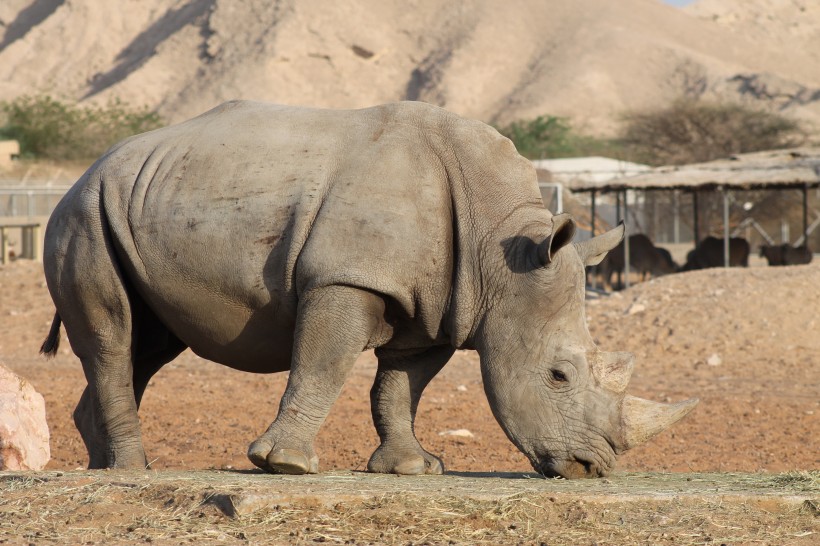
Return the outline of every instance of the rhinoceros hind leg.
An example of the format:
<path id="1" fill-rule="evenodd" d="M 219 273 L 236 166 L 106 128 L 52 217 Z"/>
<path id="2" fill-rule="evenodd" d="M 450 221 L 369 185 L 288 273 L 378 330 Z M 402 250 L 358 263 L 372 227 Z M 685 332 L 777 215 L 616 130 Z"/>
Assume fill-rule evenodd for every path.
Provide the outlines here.
<path id="1" fill-rule="evenodd" d="M 133 381 L 135 400 L 139 408 L 145 390 L 151 378 L 166 364 L 172 361 L 188 347 L 166 328 L 160 324 L 153 313 L 146 313 L 141 322 L 149 319 L 158 321 L 148 330 L 143 327 L 138 330 L 139 336 L 137 343 L 137 349 L 133 367 Z"/>
<path id="2" fill-rule="evenodd" d="M 372 455 L 368 463 L 368 470 L 372 472 L 402 474 L 442 474 L 444 470 L 443 461 L 422 448 L 414 434 L 414 421 L 422 391 L 452 356 L 454 349 L 449 346 L 438 346 L 422 351 L 384 351 L 379 353 L 379 367 L 371 394 L 371 408 L 375 424 L 382 443 Z"/>
<path id="3" fill-rule="evenodd" d="M 269 472 L 292 474 L 318 473 L 319 468 L 318 459 L 313 450 L 314 439 L 341 390 L 347 374 L 358 356 L 364 349 L 383 342 L 384 322 L 384 301 L 376 294 L 348 286 L 330 286 L 311 290 L 303 295 L 298 308 L 291 369 L 287 386 L 281 401 L 278 415 L 267 431 L 251 444 L 247 456 L 257 466 Z"/>
<path id="4" fill-rule="evenodd" d="M 86 386 L 73 413 L 73 419 L 76 427 L 85 445 L 89 458 L 88 469 L 103 469 L 109 467 L 108 449 L 105 437 L 99 433 L 100 427 L 98 423 L 100 419 L 99 415 L 95 411 L 90 387 Z"/>
<path id="5" fill-rule="evenodd" d="M 82 226 L 81 233 L 69 233 L 55 244 L 61 251 L 46 263 L 46 273 L 52 291 L 55 304 L 65 326 L 73 351 L 81 361 L 88 384 L 74 412 L 74 420 L 89 453 L 89 468 L 142 468 L 146 466 L 133 383 L 132 342 L 132 309 L 127 290 L 103 226 L 90 223 Z"/>
<path id="6" fill-rule="evenodd" d="M 104 436 L 98 433 L 101 429 L 99 413 L 95 412 L 90 388 L 86 387 L 73 414 L 75 425 L 81 435 L 89 455 L 88 469 L 101 469 L 113 466 L 108 456 L 108 446 Z M 168 332 L 168 342 L 163 346 L 135 361 L 133 379 L 134 397 L 138 407 L 145 389 L 151 377 L 165 364 L 171 361 L 187 347 L 175 337 Z"/>

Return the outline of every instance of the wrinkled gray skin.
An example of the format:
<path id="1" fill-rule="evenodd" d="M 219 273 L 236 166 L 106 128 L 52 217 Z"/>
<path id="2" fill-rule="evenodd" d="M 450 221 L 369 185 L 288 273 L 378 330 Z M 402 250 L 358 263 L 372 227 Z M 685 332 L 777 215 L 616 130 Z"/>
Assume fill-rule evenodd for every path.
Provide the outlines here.
<path id="1" fill-rule="evenodd" d="M 422 103 L 399 103 L 355 111 L 313 110 L 232 101 L 188 122 L 134 137 L 112 148 L 86 172 L 55 209 L 46 232 L 45 273 L 58 315 L 42 351 L 55 352 L 61 319 L 89 382 L 73 415 L 90 455 L 89 467 L 146 467 L 137 409 L 150 376 L 188 347 L 204 358 L 253 373 L 291 371 L 275 422 L 249 447 L 249 459 L 259 467 L 272 472 L 311 473 L 319 471 L 312 443 L 359 352 L 375 347 L 379 366 L 371 397 L 373 419 L 382 442 L 367 464 L 370 471 L 405 474 L 442 473 L 442 462 L 419 445 L 412 427 L 421 392 L 458 347 L 477 349 L 487 394 L 498 423 L 541 473 L 568 477 L 601 476 L 613 468 L 616 454 L 647 439 L 689 411 L 693 402 L 667 406 L 623 395 L 632 365 L 631 355 L 598 352 L 587 330 L 584 315 L 584 265 L 597 262 L 624 236 L 621 228 L 585 243 L 571 244 L 575 223 L 566 215 L 553 216 L 542 205 L 532 166 L 494 129 Z M 242 400 L 237 408 L 255 415 L 269 405 Z"/>

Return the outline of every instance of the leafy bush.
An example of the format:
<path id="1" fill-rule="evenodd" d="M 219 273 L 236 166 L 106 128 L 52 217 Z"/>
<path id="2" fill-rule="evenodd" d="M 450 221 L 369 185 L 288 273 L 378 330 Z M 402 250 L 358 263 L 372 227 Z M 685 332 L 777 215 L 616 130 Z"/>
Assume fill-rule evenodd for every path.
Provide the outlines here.
<path id="1" fill-rule="evenodd" d="M 531 159 L 550 157 L 561 157 L 566 155 L 569 149 L 570 126 L 564 118 L 543 115 L 531 120 L 523 120 L 512 122 L 508 126 L 498 129 L 501 133 L 512 141 L 519 153 Z"/>
<path id="2" fill-rule="evenodd" d="M 797 146 L 805 142 L 807 136 L 798 122 L 778 114 L 753 109 L 737 104 L 717 104 L 686 99 L 677 101 L 670 107 L 654 111 L 631 113 L 624 117 L 625 126 L 620 139 L 628 153 L 639 161 L 655 165 L 668 164 L 682 164 L 708 161 L 736 154 Z"/>
<path id="3" fill-rule="evenodd" d="M 0 102 L 3 124 L 0 128 L 0 138 L 19 140 L 22 156 L 27 157 L 60 160 L 81 160 L 95 158 L 116 142 L 128 136 L 157 128 L 162 125 L 160 117 L 146 108 L 134 109 L 117 99 L 104 106 L 80 106 L 59 101 L 47 95 L 17 97 L 12 101 Z"/>
<path id="4" fill-rule="evenodd" d="M 614 157 L 623 157 L 624 151 L 619 141 L 599 138 L 580 134 L 574 131 L 566 118 L 547 115 L 542 115 L 530 120 L 518 120 L 498 130 L 512 141 L 520 154 L 530 159 L 558 158 L 603 155 Z"/>

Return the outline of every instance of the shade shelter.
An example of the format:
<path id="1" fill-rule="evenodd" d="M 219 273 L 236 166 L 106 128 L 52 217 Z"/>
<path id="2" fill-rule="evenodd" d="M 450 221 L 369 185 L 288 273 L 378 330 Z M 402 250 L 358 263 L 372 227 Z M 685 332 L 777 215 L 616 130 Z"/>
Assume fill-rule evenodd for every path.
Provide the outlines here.
<path id="1" fill-rule="evenodd" d="M 720 191 L 723 197 L 724 251 L 724 266 L 729 266 L 729 193 L 734 190 L 755 190 L 759 189 L 798 190 L 802 192 L 803 204 L 803 241 L 808 237 L 808 189 L 820 187 L 820 148 L 793 148 L 734 155 L 725 159 L 679 166 L 665 166 L 654 168 L 644 173 L 598 182 L 577 181 L 566 185 L 571 192 L 590 192 L 592 226 L 593 236 L 595 231 L 595 204 L 597 195 L 615 192 L 620 203 L 620 194 L 630 190 L 644 191 L 663 190 L 679 190 L 692 193 L 694 216 L 694 236 L 696 244 L 700 239 L 698 231 L 697 206 L 698 194 L 704 191 Z M 627 241 L 625 251 L 627 268 L 629 263 Z"/>

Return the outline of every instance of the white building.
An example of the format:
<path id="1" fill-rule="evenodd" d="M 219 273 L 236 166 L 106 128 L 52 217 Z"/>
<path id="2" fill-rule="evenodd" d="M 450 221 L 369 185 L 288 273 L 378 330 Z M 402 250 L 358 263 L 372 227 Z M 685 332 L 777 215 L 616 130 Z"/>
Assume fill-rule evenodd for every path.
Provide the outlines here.
<path id="1" fill-rule="evenodd" d="M 546 207 L 556 213 L 563 211 L 563 188 L 569 188 L 577 183 L 604 182 L 617 178 L 634 175 L 651 170 L 651 166 L 605 157 L 594 156 L 590 157 L 533 160 L 532 162 L 539 175 L 539 185 Z M 616 223 L 616 215 L 615 198 L 611 195 L 599 195 L 597 204 L 598 212 L 603 220 L 612 226 Z M 628 206 L 636 205 L 636 195 L 632 192 L 627 192 Z M 580 219 L 581 237 L 590 236 L 584 222 Z M 585 202 L 589 200 L 589 193 L 574 195 L 575 199 Z M 631 216 L 629 225 L 635 221 Z"/>

